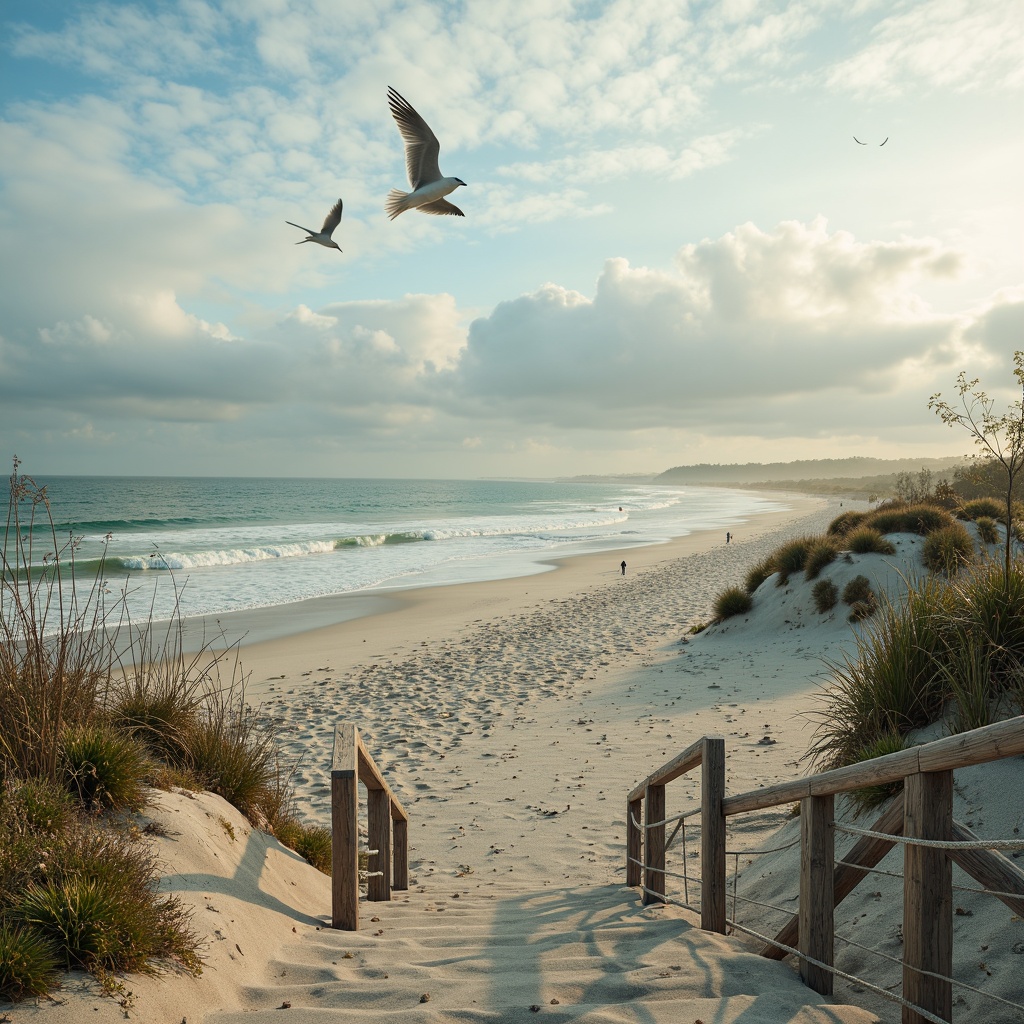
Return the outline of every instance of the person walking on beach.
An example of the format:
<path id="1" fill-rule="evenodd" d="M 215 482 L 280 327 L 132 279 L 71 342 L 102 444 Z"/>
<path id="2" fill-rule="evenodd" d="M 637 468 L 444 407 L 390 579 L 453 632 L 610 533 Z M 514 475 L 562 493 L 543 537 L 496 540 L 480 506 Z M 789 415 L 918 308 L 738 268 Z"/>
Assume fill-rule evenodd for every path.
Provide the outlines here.
<path id="1" fill-rule="evenodd" d="M 621 574 L 624 576 L 626 572 L 627 563 L 624 559 L 621 563 Z"/>
<path id="2" fill-rule="evenodd" d="M 731 541 L 731 532 L 727 531 L 726 538 L 726 542 L 728 545 Z"/>

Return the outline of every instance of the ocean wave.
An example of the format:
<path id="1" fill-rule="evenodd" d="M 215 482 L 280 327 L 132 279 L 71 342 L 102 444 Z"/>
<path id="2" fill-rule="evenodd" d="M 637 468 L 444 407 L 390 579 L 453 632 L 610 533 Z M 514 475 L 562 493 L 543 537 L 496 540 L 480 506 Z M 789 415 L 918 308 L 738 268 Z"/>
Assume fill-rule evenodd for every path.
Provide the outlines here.
<path id="1" fill-rule="evenodd" d="M 376 547 L 387 545 L 413 543 L 425 540 L 431 539 L 419 531 L 402 531 L 404 532 L 347 536 L 334 541 L 334 548 L 339 550 L 350 547 Z"/>
<path id="2" fill-rule="evenodd" d="M 121 556 L 107 560 L 107 567 L 117 567 L 129 571 L 168 570 L 184 570 L 196 568 L 225 566 L 332 552 L 334 544 L 328 541 L 311 541 L 302 543 L 267 545 L 256 547 L 203 551 L 188 553 L 170 553 L 154 552 L 147 556 Z"/>

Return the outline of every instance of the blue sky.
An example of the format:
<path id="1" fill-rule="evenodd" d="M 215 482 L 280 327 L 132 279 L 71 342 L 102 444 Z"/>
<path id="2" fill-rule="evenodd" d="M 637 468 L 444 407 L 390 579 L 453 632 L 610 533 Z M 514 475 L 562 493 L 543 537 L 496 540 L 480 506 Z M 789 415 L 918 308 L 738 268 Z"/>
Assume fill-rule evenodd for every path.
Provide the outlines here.
<path id="1" fill-rule="evenodd" d="M 2 6 L 0 138 L 0 447 L 31 472 L 460 477 L 657 471 L 676 464 L 857 456 L 947 455 L 968 449 L 925 408 L 933 391 L 950 392 L 961 368 L 1008 402 L 1012 351 L 1024 347 L 1024 9 L 1017 0 L 672 3 L 497 0 L 485 4 L 330 0 L 248 0 L 94 3 L 13 1 Z M 469 183 L 453 196 L 465 219 L 383 214 L 387 190 L 406 187 L 402 142 L 385 102 L 390 84 L 413 104 L 440 137 L 440 169 Z M 337 252 L 305 244 L 285 219 L 317 226 L 339 195 L 346 203 Z"/>

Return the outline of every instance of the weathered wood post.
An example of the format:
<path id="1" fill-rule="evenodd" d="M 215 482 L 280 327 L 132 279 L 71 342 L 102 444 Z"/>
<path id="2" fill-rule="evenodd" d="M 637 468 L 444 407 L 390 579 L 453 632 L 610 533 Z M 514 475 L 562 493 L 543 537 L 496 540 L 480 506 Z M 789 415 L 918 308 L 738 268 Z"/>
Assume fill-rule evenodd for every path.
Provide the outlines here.
<path id="1" fill-rule="evenodd" d="M 393 858 L 393 878 L 392 885 L 395 890 L 407 890 L 409 886 L 408 875 L 408 823 L 407 819 L 395 817 L 393 821 L 393 841 L 394 845 Z"/>
<path id="2" fill-rule="evenodd" d="M 643 904 L 665 901 L 665 827 L 664 823 L 666 802 L 665 785 L 647 785 L 645 808 L 646 837 L 644 844 L 644 885 Z"/>
<path id="3" fill-rule="evenodd" d="M 953 930 L 952 863 L 945 850 L 907 844 L 904 853 L 904 948 L 903 991 L 904 998 L 946 1021 L 952 1021 L 952 981 L 921 974 L 917 967 L 949 978 L 952 973 L 952 936 Z M 949 841 L 952 834 L 952 770 L 914 773 L 906 777 L 904 795 L 905 814 L 904 835 L 908 838 Z M 902 1017 L 903 1024 L 925 1024 L 925 1017 L 904 1006 Z"/>
<path id="4" fill-rule="evenodd" d="M 701 903 L 701 928 L 723 934 L 726 930 L 726 821 L 722 805 L 725 793 L 725 740 L 721 737 L 705 737 L 702 742 L 701 762 L 702 775 L 701 817 L 702 823 L 701 846 L 702 870 Z"/>
<path id="5" fill-rule="evenodd" d="M 834 964 L 834 838 L 832 827 L 834 816 L 834 797 L 830 794 L 801 799 L 801 857 L 799 915 L 799 948 L 802 953 L 830 966 Z M 800 958 L 800 975 L 805 984 L 821 994 L 831 995 L 833 991 L 834 973 Z"/>
<path id="6" fill-rule="evenodd" d="M 377 850 L 377 855 L 370 858 L 367 885 L 367 898 L 372 901 L 391 901 L 391 879 L 392 857 L 391 828 L 392 821 L 390 795 L 386 789 L 367 789 L 368 828 L 368 842 L 371 850 Z"/>
<path id="7" fill-rule="evenodd" d="M 359 922 L 358 905 L 358 831 L 357 826 L 358 804 L 358 745 L 355 725 L 336 725 L 331 775 L 332 860 L 332 928 L 356 931 Z"/>
<path id="8" fill-rule="evenodd" d="M 643 845 L 642 831 L 637 823 L 641 820 L 642 808 L 642 798 L 627 801 L 626 830 L 626 885 L 632 887 L 640 884 L 642 878 L 640 861 L 642 857 Z"/>

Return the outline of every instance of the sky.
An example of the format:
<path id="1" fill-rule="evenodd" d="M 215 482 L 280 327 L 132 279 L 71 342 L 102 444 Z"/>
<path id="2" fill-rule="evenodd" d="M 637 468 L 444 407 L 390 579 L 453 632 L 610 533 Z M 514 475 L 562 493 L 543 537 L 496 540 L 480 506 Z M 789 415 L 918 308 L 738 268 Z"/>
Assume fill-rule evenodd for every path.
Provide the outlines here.
<path id="1" fill-rule="evenodd" d="M 462 478 L 659 472 L 674 465 L 824 458 L 945 456 L 970 451 L 968 438 L 945 427 L 926 406 L 936 391 L 952 399 L 959 371 L 978 378 L 1000 405 L 1013 401 L 1012 352 L 1024 347 L 1024 12 L 1021 0 L 723 0 L 489 0 L 485 3 L 376 0 L 6 0 L 0 11 L 0 454 L 30 473 Z M 384 216 L 387 191 L 407 187 L 402 141 L 386 104 L 388 85 L 405 95 L 440 138 L 440 170 L 468 183 L 450 196 L 466 217 Z M 338 197 L 345 202 L 336 251 L 301 241 L 289 220 L 317 228 Z"/>

